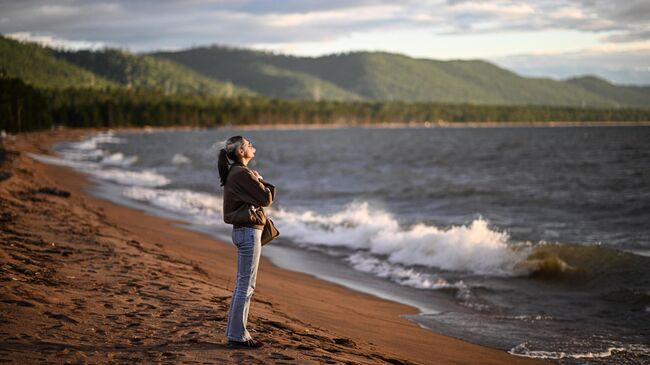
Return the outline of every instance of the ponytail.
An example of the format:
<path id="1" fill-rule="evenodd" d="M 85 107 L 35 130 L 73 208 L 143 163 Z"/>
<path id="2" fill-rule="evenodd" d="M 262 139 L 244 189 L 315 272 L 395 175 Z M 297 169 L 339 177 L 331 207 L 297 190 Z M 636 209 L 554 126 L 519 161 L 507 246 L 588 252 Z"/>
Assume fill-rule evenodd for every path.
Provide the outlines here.
<path id="1" fill-rule="evenodd" d="M 230 163 L 228 159 L 226 150 L 225 149 L 221 149 L 219 153 L 218 160 L 218 170 L 220 178 L 221 186 L 224 186 L 227 178 L 227 176 L 230 170 Z"/>
<path id="2" fill-rule="evenodd" d="M 241 136 L 234 136 L 225 141 L 225 147 L 219 151 L 218 162 L 218 169 L 221 185 L 224 186 L 231 168 L 231 164 L 230 161 L 238 161 L 239 159 L 236 150 L 240 147 L 243 142 L 244 138 Z"/>

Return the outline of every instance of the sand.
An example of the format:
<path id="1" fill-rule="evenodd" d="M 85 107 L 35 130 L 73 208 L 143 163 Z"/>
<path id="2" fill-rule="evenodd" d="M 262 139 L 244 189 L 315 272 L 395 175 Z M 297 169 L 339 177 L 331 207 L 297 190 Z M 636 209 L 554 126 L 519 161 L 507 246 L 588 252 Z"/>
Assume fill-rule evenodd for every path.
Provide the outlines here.
<path id="1" fill-rule="evenodd" d="M 256 289 L 250 311 L 248 328 L 254 338 L 265 342 L 265 347 L 254 350 L 229 349 L 223 334 L 236 268 L 236 250 L 231 243 L 218 241 L 206 235 L 181 228 L 178 223 L 92 197 L 86 191 L 90 183 L 84 176 L 67 168 L 42 164 L 30 158 L 26 152 L 50 154 L 49 146 L 56 141 L 80 138 L 90 130 L 65 130 L 24 134 L 3 139 L 0 161 L 0 361 L 19 363 L 111 362 L 293 364 L 530 364 L 541 361 L 509 355 L 505 351 L 483 347 L 437 334 L 398 316 L 417 313 L 415 308 L 356 292 L 306 275 L 277 268 L 262 256 Z"/>

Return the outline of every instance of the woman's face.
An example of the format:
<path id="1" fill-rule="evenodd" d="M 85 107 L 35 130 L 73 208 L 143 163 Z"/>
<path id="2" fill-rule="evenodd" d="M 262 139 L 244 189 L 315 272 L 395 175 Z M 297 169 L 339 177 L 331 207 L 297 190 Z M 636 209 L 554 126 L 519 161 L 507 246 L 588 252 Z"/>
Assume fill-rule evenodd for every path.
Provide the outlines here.
<path id="1" fill-rule="evenodd" d="M 240 150 L 241 157 L 244 159 L 252 159 L 255 155 L 256 150 L 250 142 L 250 141 L 244 138 L 244 139 L 241 146 L 239 150 Z"/>

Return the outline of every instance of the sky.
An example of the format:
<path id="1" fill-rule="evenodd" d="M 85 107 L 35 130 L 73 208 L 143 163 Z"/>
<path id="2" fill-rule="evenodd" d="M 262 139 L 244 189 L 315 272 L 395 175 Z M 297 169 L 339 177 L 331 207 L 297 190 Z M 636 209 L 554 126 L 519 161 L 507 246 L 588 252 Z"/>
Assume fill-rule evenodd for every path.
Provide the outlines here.
<path id="1" fill-rule="evenodd" d="M 357 51 L 384 51 L 416 57 L 442 60 L 461 59 L 484 59 L 523 75 L 561 79 L 588 74 L 593 74 L 619 84 L 650 84 L 650 0 L 522 0 L 412 0 L 392 1 L 368 0 L 279 0 L 252 1 L 232 0 L 114 0 L 26 0 L 12 1 L 0 0 L 0 33 L 13 38 L 34 41 L 47 45 L 74 49 L 116 47 L 138 52 L 161 50 L 178 50 L 196 46 L 225 45 L 265 50 L 286 54 L 315 57 L 328 54 Z"/>

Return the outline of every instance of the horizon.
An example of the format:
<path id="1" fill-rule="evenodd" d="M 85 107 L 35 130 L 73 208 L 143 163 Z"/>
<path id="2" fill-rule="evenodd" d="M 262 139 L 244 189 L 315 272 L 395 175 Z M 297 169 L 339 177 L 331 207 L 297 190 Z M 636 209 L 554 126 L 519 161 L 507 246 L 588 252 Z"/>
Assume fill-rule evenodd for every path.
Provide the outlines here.
<path id="1" fill-rule="evenodd" d="M 169 51 L 208 46 L 230 47 L 300 57 L 319 57 L 350 52 L 385 52 L 421 59 L 446 60 L 480 60 L 487 61 L 526 77 L 546 77 L 559 80 L 591 74 L 616 84 L 648 85 L 650 81 L 650 5 L 642 0 L 614 3 L 604 1 L 554 0 L 531 1 L 493 0 L 438 0 L 395 3 L 377 0 L 288 2 L 253 1 L 203 1 L 191 4 L 168 1 L 131 3 L 124 1 L 111 2 L 99 0 L 47 1 L 38 0 L 27 2 L 0 2 L 0 33 L 8 37 L 68 49 L 99 49 L 105 47 L 123 49 L 135 53 Z"/>

